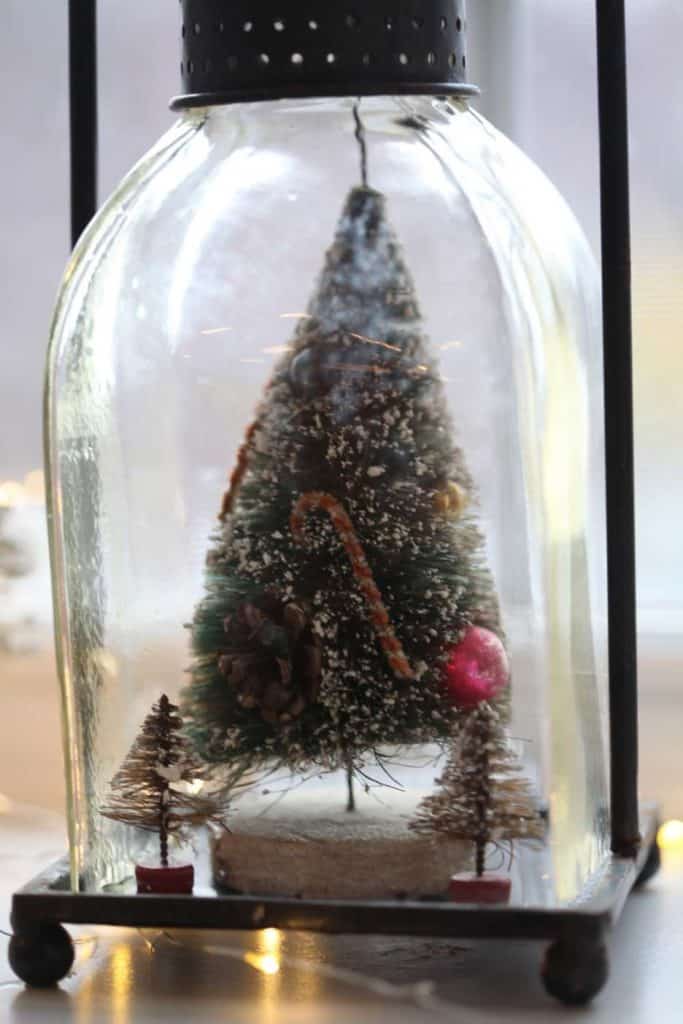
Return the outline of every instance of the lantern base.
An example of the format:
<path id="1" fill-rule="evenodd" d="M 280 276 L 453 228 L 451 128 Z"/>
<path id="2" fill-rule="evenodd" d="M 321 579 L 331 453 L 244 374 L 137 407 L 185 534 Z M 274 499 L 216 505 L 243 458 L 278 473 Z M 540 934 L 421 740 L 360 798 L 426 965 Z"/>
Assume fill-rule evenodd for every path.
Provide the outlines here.
<path id="1" fill-rule="evenodd" d="M 147 928 L 244 929 L 275 928 L 346 934 L 382 934 L 460 939 L 518 939 L 550 941 L 541 972 L 547 992 L 562 1002 L 573 1005 L 585 1004 L 597 994 L 609 973 L 604 936 L 618 920 L 631 888 L 654 872 L 658 860 L 656 808 L 648 807 L 641 815 L 642 844 L 635 860 L 612 856 L 598 880 L 592 878 L 571 905 L 527 906 L 479 904 L 466 906 L 442 900 L 407 901 L 311 900 L 222 894 L 210 891 L 197 895 L 149 895 L 73 892 L 70 887 L 67 859 L 59 862 L 13 896 L 10 966 L 30 987 L 53 984 L 65 977 L 71 967 L 73 948 L 61 923 Z"/>

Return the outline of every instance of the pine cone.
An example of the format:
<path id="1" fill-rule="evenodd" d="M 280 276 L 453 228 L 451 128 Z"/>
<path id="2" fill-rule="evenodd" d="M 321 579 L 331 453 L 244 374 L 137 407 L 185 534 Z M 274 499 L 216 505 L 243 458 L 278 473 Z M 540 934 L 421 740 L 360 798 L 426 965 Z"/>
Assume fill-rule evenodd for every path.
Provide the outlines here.
<path id="1" fill-rule="evenodd" d="M 308 613 L 302 605 L 292 602 L 285 604 L 270 595 L 265 595 L 257 602 L 241 605 L 236 613 L 225 619 L 224 626 L 227 638 L 226 648 L 219 658 L 219 670 L 237 693 L 237 701 L 244 709 L 258 709 L 264 721 L 272 724 L 287 723 L 299 717 L 309 705 L 315 702 L 319 691 L 322 665 L 320 638 L 313 631 Z"/>

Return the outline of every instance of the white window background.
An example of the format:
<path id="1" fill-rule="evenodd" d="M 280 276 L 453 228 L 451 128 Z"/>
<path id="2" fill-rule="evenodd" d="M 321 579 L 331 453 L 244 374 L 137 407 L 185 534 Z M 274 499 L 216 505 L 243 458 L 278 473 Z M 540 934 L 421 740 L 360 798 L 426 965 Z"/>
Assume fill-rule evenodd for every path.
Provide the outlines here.
<path id="1" fill-rule="evenodd" d="M 674 645 L 683 625 L 683 412 L 680 394 L 683 376 L 683 84 L 680 55 L 683 38 L 682 0 L 629 0 L 628 7 L 631 104 L 635 313 L 638 550 L 641 626 L 645 639 L 656 635 Z M 2 0 L 0 11 L 0 88 L 4 100 L 0 144 L 0 479 L 19 478 L 41 463 L 41 399 L 43 360 L 53 298 L 68 251 L 68 125 L 66 0 Z M 569 200 L 597 252 L 599 244 L 597 121 L 593 0 L 469 0 L 472 78 L 483 88 L 478 107 L 535 159 Z M 100 0 L 101 196 L 107 195 L 119 178 L 172 121 L 166 101 L 178 88 L 178 4 L 173 0 Z"/>

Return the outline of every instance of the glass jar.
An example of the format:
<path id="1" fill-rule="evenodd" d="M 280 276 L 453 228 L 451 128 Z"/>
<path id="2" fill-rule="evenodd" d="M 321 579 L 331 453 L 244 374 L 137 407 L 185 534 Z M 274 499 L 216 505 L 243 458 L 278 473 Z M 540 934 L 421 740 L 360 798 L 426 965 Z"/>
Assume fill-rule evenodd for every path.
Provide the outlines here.
<path id="1" fill-rule="evenodd" d="M 361 898 L 441 895 L 455 869 L 470 865 L 476 844 L 452 830 L 426 827 L 453 796 L 475 724 L 487 720 L 494 786 L 519 780 L 518 826 L 490 808 L 484 855 L 488 867 L 514 838 L 512 902 L 542 905 L 573 902 L 607 855 L 603 715 L 606 658 L 601 361 L 597 269 L 572 213 L 538 169 L 463 100 L 380 97 L 285 100 L 189 110 L 125 179 L 84 235 L 69 264 L 54 320 L 49 358 L 46 439 L 58 649 L 66 728 L 73 883 L 92 890 L 130 875 L 144 839 L 99 813 L 108 787 L 149 709 L 162 691 L 180 702 L 188 735 L 224 799 L 229 833 L 214 840 L 214 880 L 220 889 Z"/>

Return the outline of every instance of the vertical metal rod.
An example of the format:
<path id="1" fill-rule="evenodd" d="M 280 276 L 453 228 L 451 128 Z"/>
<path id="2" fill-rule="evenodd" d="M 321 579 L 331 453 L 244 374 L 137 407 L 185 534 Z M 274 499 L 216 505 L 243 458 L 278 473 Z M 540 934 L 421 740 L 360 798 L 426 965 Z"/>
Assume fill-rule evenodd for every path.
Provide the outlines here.
<path id="1" fill-rule="evenodd" d="M 606 443 L 606 469 L 610 706 L 612 850 L 620 856 L 634 856 L 639 844 L 638 784 L 638 729 L 634 481 L 631 273 L 626 33 L 624 0 L 596 0 L 601 170 L 602 253 Z"/>
<path id="2" fill-rule="evenodd" d="M 70 106 L 71 186 L 71 239 L 74 246 L 97 209 L 97 162 L 98 146 L 96 0 L 69 0 L 69 58 Z"/>
<path id="3" fill-rule="evenodd" d="M 361 181 L 364 188 L 368 188 L 368 174 L 367 145 L 365 129 L 360 116 L 360 106 L 361 100 L 360 98 L 353 104 L 353 113 L 355 125 L 355 137 L 359 146 L 361 162 Z"/>

